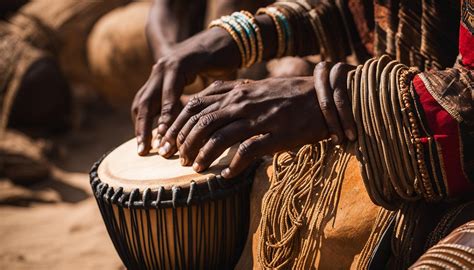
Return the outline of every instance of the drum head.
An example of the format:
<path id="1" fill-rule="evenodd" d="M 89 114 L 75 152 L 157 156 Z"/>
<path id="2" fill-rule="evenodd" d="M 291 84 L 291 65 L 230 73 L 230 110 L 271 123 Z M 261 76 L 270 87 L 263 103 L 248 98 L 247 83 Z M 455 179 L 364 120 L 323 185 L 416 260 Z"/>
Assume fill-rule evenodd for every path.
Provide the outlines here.
<path id="1" fill-rule="evenodd" d="M 210 177 L 218 175 L 230 162 L 236 150 L 236 146 L 227 150 L 213 163 L 209 169 L 201 173 L 197 173 L 190 167 L 183 167 L 180 163 L 178 154 L 169 159 L 162 158 L 155 149 L 147 156 L 143 157 L 138 155 L 136 151 L 136 139 L 132 139 L 117 148 L 108 155 L 104 159 L 99 166 L 98 171 L 98 175 L 102 182 L 104 182 L 113 187 L 123 187 L 124 191 L 130 191 L 136 188 L 143 190 L 147 188 L 154 189 L 160 187 L 170 190 L 173 186 L 177 186 L 185 188 L 189 186 L 190 182 L 194 181 L 198 184 L 204 182 Z"/>

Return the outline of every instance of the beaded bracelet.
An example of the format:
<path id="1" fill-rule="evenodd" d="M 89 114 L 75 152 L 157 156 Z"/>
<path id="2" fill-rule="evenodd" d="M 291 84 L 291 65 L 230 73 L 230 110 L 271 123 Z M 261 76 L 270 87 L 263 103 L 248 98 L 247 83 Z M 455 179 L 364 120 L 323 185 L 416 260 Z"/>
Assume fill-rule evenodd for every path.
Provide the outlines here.
<path id="1" fill-rule="evenodd" d="M 224 16 L 220 18 L 223 22 L 228 24 L 235 29 L 238 34 L 239 37 L 242 42 L 244 50 L 244 52 L 245 62 L 241 66 L 246 67 L 250 59 L 251 50 L 250 49 L 250 43 L 248 38 L 246 34 L 244 34 L 244 30 L 242 26 L 238 23 L 237 23 L 235 19 L 229 16 Z"/>
<path id="2" fill-rule="evenodd" d="M 262 38 L 261 31 L 254 17 L 250 12 L 243 10 L 239 12 L 245 16 L 251 25 L 256 35 L 257 41 L 257 49 L 258 47 L 257 56 L 257 62 L 261 62 L 263 59 L 263 55 L 264 47 Z"/>
<path id="3" fill-rule="evenodd" d="M 221 20 L 222 19 L 218 19 L 216 20 L 215 20 L 210 23 L 208 28 L 217 27 L 223 28 L 225 30 L 229 33 L 236 44 L 239 50 L 241 57 L 241 67 L 245 65 L 246 63 L 246 59 L 244 50 L 243 45 L 238 34 L 235 29 Z"/>
<path id="4" fill-rule="evenodd" d="M 285 35 L 285 44 L 284 55 L 289 55 L 293 52 L 291 52 L 293 38 L 291 28 L 287 19 L 285 15 L 276 8 L 274 7 L 269 7 L 268 10 L 276 15 L 276 18 L 280 21 L 283 26 L 283 31 Z"/>
<path id="5" fill-rule="evenodd" d="M 301 5 L 295 2 L 276 2 L 273 6 L 277 7 L 279 11 L 285 14 L 292 26 L 293 33 L 291 55 L 305 55 L 311 52 L 312 53 L 317 52 L 313 49 L 319 49 L 318 43 L 313 26 L 312 19 L 309 18 L 309 9 L 307 9 Z"/>
<path id="6" fill-rule="evenodd" d="M 254 64 L 256 60 L 257 55 L 256 34 L 254 31 L 252 26 L 244 15 L 238 12 L 234 12 L 231 16 L 242 26 L 250 42 L 250 58 L 245 66 L 248 67 Z"/>
<path id="7" fill-rule="evenodd" d="M 285 51 L 285 44 L 286 42 L 284 33 L 282 29 L 282 26 L 276 14 L 268 10 L 268 8 L 260 8 L 257 12 L 256 14 L 259 15 L 264 14 L 270 16 L 275 26 L 277 33 L 278 44 L 276 58 L 279 58 L 283 56 Z"/>
<path id="8" fill-rule="evenodd" d="M 246 11 L 242 11 L 240 12 L 235 12 L 230 16 L 224 16 L 219 19 L 213 21 L 209 24 L 209 28 L 216 27 L 220 27 L 226 30 L 231 35 L 237 46 L 241 55 L 241 62 L 240 67 L 249 67 L 255 63 L 263 60 L 263 51 L 264 49 L 260 30 L 253 15 Z"/>

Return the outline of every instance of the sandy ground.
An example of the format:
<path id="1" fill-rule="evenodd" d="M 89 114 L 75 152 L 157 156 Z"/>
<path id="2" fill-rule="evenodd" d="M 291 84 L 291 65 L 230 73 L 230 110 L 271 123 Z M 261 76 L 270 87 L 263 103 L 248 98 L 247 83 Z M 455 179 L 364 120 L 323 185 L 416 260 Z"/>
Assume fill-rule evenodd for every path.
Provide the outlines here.
<path id="1" fill-rule="evenodd" d="M 66 135 L 55 139 L 56 144 L 60 145 L 61 153 L 61 158 L 52 161 L 53 172 L 51 178 L 31 186 L 25 187 L 15 185 L 6 179 L 0 179 L 0 269 L 4 270 L 9 269 L 124 269 L 108 236 L 89 186 L 88 171 L 93 162 L 106 152 L 132 136 L 132 128 L 129 115 L 96 108 L 88 111 L 87 115 L 83 116 L 81 127 Z"/>

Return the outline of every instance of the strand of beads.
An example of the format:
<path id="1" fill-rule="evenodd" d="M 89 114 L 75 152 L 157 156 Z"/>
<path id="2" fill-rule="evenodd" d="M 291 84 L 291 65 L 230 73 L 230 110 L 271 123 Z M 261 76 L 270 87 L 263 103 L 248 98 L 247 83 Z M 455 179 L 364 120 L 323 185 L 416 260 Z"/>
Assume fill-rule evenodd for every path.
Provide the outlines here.
<path id="1" fill-rule="evenodd" d="M 246 11 L 242 11 L 240 12 L 235 12 L 229 16 L 225 16 L 213 21 L 209 24 L 209 28 L 216 27 L 220 27 L 226 30 L 231 36 L 235 42 L 239 50 L 241 57 L 241 67 L 249 67 L 258 62 L 262 61 L 264 48 L 263 42 L 260 29 L 253 15 Z"/>

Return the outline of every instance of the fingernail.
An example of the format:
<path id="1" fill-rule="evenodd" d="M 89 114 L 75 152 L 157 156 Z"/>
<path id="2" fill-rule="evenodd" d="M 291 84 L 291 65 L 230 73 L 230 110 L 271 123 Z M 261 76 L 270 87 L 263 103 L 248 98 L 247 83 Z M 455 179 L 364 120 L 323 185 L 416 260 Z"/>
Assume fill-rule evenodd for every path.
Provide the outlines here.
<path id="1" fill-rule="evenodd" d="M 196 172 L 200 172 L 202 170 L 201 165 L 196 162 L 193 164 L 193 168 Z"/>
<path id="2" fill-rule="evenodd" d="M 333 134 L 331 136 L 331 140 L 335 143 L 337 144 L 339 141 L 339 139 L 337 135 Z"/>
<path id="3" fill-rule="evenodd" d="M 346 131 L 347 136 L 351 141 L 355 140 L 356 137 L 354 132 L 352 131 L 354 130 L 349 129 L 347 130 Z"/>
<path id="4" fill-rule="evenodd" d="M 142 154 L 144 150 L 145 147 L 143 143 L 139 143 L 137 147 L 137 152 L 138 154 Z"/>
<path id="5" fill-rule="evenodd" d="M 221 175 L 225 178 L 228 178 L 230 174 L 230 170 L 229 168 L 225 168 L 225 169 L 221 171 Z"/>
<path id="6" fill-rule="evenodd" d="M 181 165 L 184 166 L 186 165 L 186 161 L 185 158 L 181 157 L 180 160 Z"/>
<path id="7" fill-rule="evenodd" d="M 171 146 L 169 142 L 165 142 L 165 144 L 161 147 L 160 147 L 159 152 L 160 156 L 161 154 L 162 156 L 167 154 L 170 150 Z"/>
<path id="8" fill-rule="evenodd" d="M 162 134 L 166 133 L 167 125 L 165 124 L 160 124 L 158 127 L 158 133 Z"/>

